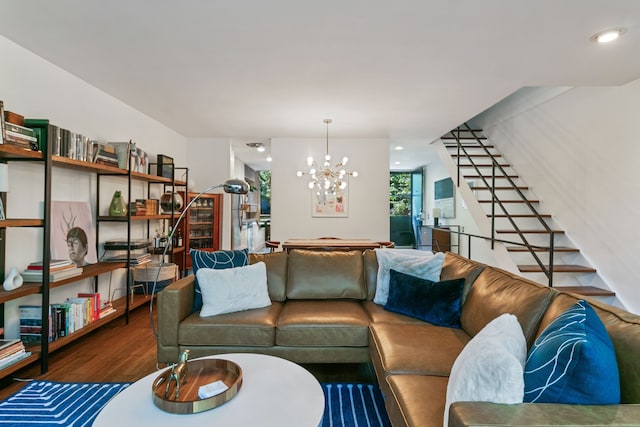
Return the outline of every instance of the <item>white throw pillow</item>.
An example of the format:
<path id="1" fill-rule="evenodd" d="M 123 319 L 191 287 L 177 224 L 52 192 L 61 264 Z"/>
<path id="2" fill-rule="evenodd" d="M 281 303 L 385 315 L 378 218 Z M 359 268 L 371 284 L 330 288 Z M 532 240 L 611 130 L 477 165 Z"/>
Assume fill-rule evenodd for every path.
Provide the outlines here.
<path id="1" fill-rule="evenodd" d="M 515 315 L 509 314 L 502 314 L 484 327 L 464 348 L 455 361 L 451 371 L 447 388 L 444 418 L 443 426 L 447 427 L 449 422 L 449 407 L 451 403 L 459 401 L 478 401 L 511 404 L 522 403 L 524 395 L 524 368 L 527 352 L 526 341 L 521 327 Z"/>
<path id="2" fill-rule="evenodd" d="M 443 263 L 445 258 L 445 254 L 440 252 L 435 254 L 429 251 L 422 251 L 411 249 L 376 249 L 375 251 L 378 263 L 378 268 L 376 284 L 376 291 L 374 299 L 374 303 L 381 305 L 385 305 L 387 303 L 389 291 L 390 270 L 393 269 L 399 272 L 435 282 L 439 282 Z"/>
<path id="3" fill-rule="evenodd" d="M 258 263 L 242 267 L 223 269 L 215 269 L 199 268 L 196 274 L 201 289 L 203 300 L 203 305 L 199 316 L 204 317 L 264 307 L 271 305 L 271 301 L 268 294 L 266 269 L 266 265 L 263 261 Z"/>

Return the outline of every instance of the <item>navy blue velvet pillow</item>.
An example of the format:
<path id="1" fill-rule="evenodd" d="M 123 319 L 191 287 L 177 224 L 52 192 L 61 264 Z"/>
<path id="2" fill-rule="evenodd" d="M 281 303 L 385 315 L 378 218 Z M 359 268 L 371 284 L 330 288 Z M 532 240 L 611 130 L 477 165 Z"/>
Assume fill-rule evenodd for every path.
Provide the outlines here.
<path id="1" fill-rule="evenodd" d="M 248 249 L 209 252 L 205 251 L 191 249 L 190 252 L 194 277 L 200 268 L 223 269 L 238 267 L 242 267 L 248 265 Z M 194 299 L 193 312 L 200 310 L 203 304 L 201 290 L 198 282 L 196 278 L 195 283 L 195 294 Z"/>
<path id="2" fill-rule="evenodd" d="M 389 295 L 387 302 L 384 306 L 386 310 L 420 319 L 433 324 L 446 327 L 461 328 L 460 322 L 462 293 L 464 285 L 464 278 L 435 282 L 399 272 L 391 268 L 390 272 Z"/>

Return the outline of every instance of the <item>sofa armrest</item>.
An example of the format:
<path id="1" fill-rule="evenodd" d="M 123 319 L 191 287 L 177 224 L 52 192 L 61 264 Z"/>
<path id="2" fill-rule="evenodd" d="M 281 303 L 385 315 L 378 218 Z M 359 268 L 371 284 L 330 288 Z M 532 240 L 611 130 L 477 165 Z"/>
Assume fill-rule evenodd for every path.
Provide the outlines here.
<path id="1" fill-rule="evenodd" d="M 516 404 L 512 405 L 483 402 L 454 402 L 450 408 L 449 427 L 525 426 L 545 427 L 550 426 L 613 426 L 617 427 L 630 426 L 638 426 L 640 418 L 640 404 L 600 405 L 583 405 L 532 403 Z"/>
<path id="2" fill-rule="evenodd" d="M 158 293 L 158 338 L 157 342 L 158 356 L 157 355 L 158 362 L 169 363 L 177 361 L 179 353 L 178 331 L 180 322 L 192 313 L 195 288 L 195 279 L 193 275 L 188 276 L 172 283 Z"/>

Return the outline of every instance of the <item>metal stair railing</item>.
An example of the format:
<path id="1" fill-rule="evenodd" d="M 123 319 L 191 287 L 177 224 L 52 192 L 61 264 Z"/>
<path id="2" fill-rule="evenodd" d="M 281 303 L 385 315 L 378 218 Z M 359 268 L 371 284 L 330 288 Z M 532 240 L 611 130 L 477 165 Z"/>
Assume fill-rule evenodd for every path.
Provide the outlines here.
<path id="1" fill-rule="evenodd" d="M 464 131 L 470 133 L 477 144 L 481 147 L 491 160 L 492 169 L 491 184 L 487 181 L 486 177 L 482 174 L 478 166 L 462 144 L 460 135 L 461 127 L 457 127 L 456 130 L 451 132 L 456 141 L 457 151 L 457 186 L 460 186 L 461 170 L 461 164 L 462 152 L 490 192 L 492 196 L 491 207 L 491 236 L 489 239 L 491 242 L 491 247 L 493 250 L 496 242 L 515 244 L 517 243 L 496 239 L 495 220 L 495 210 L 496 202 L 502 210 L 515 231 L 523 241 L 517 245 L 526 247 L 547 278 L 549 286 L 553 287 L 553 277 L 555 234 L 523 193 L 485 145 L 475 131 L 466 122 Z M 535 217 L 549 235 L 549 248 L 533 245 L 530 243 L 516 222 L 498 197 L 496 190 L 496 168 L 498 168 L 502 174 L 502 178 L 506 179 Z M 536 253 L 536 249 L 549 250 L 549 262 L 547 267 Z M 473 236 L 485 239 L 485 236 Z"/>

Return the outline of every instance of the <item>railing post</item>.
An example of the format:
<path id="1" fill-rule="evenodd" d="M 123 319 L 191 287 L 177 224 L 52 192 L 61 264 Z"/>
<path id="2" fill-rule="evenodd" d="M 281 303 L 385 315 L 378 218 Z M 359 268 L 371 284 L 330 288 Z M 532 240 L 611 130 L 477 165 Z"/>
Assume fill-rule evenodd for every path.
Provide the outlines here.
<path id="1" fill-rule="evenodd" d="M 468 254 L 467 258 L 470 259 L 471 259 L 471 242 L 472 236 L 470 235 L 468 235 Z"/>
<path id="2" fill-rule="evenodd" d="M 550 239 L 549 264 L 548 281 L 549 287 L 553 287 L 554 255 L 554 244 L 555 238 L 553 231 L 551 231 L 550 234 Z"/>
<path id="3" fill-rule="evenodd" d="M 492 160 L 492 175 L 491 192 L 492 196 L 491 209 L 491 238 L 492 236 L 491 245 L 492 251 L 495 247 L 495 236 L 496 232 L 495 227 L 495 204 L 497 196 L 495 192 L 496 188 L 495 181 L 496 181 L 495 160 Z"/>

